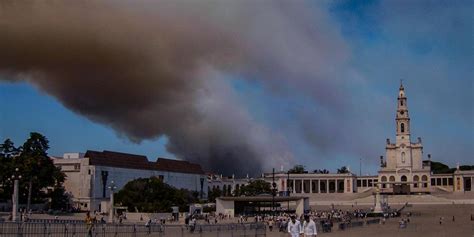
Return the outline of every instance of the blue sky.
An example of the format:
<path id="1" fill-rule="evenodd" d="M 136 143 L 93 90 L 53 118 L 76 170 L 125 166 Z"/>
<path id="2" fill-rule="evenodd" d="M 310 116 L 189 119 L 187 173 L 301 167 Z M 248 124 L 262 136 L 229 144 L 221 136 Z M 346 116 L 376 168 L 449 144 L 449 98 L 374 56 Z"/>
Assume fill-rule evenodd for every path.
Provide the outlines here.
<path id="1" fill-rule="evenodd" d="M 363 173 L 375 173 L 378 168 L 378 157 L 384 154 L 385 138 L 395 139 L 395 118 L 396 100 L 400 79 L 404 80 L 411 119 L 412 140 L 422 136 L 425 154 L 432 154 L 433 159 L 455 166 L 456 162 L 473 164 L 472 149 L 474 138 L 474 102 L 473 67 L 474 58 L 473 1 L 329 1 L 315 6 L 313 16 L 288 23 L 285 19 L 280 23 L 277 10 L 277 26 L 267 23 L 271 29 L 286 29 L 283 23 L 304 24 L 311 19 L 309 26 L 313 37 L 288 38 L 289 42 L 320 45 L 314 49 L 320 56 L 311 54 L 313 49 L 302 47 L 298 57 L 285 58 L 288 52 L 281 48 L 286 45 L 276 37 L 263 41 L 283 51 L 276 53 L 265 46 L 254 48 L 257 54 L 248 58 L 257 62 L 269 55 L 262 68 L 246 68 L 247 64 L 239 62 L 238 69 L 229 70 L 214 65 L 216 73 L 206 73 L 206 78 L 220 78 L 215 81 L 206 81 L 202 87 L 209 90 L 215 88 L 227 92 L 206 94 L 205 99 L 197 104 L 211 111 L 203 116 L 207 119 L 219 111 L 233 107 L 231 120 L 224 116 L 220 119 L 259 129 L 263 132 L 249 136 L 252 143 L 261 144 L 270 156 L 278 156 L 280 152 L 289 154 L 270 162 L 272 166 L 302 164 L 310 170 L 326 168 L 333 170 L 344 165 L 350 166 L 352 171 L 359 172 L 359 159 L 363 160 Z M 50 154 L 59 155 L 65 152 L 84 152 L 88 150 L 112 150 L 147 155 L 151 160 L 157 157 L 182 158 L 187 159 L 189 145 L 185 141 L 175 142 L 183 134 L 158 128 L 156 133 L 149 134 L 135 133 L 134 126 L 114 122 L 112 118 L 89 112 L 65 99 L 64 95 L 35 80 L 13 80 L 7 75 L 2 75 L 10 81 L 0 81 L 0 97 L 3 107 L 0 117 L 0 139 L 10 138 L 19 146 L 31 131 L 39 131 L 49 138 L 51 146 Z M 252 32 L 242 40 L 244 52 L 255 41 L 268 35 Z M 282 63 L 288 68 L 277 73 L 267 72 L 268 66 L 273 69 Z M 237 26 L 237 32 L 249 33 L 248 27 Z M 270 144 L 259 135 L 276 138 Z M 206 127 L 220 122 L 212 117 Z M 306 73 L 309 69 L 314 59 L 315 72 Z M 288 34 L 300 34 L 299 30 L 288 29 Z M 260 20 L 254 27 L 258 31 L 263 24 Z M 224 97 L 222 107 L 215 103 Z M 80 96 L 88 96 L 87 91 L 82 91 Z M 170 146 L 168 136 L 174 137 Z M 273 59 L 282 55 L 285 60 Z M 315 81 L 307 75 L 319 77 Z M 185 154 L 179 150 L 187 146 Z M 269 81 L 263 77 L 273 77 Z"/>

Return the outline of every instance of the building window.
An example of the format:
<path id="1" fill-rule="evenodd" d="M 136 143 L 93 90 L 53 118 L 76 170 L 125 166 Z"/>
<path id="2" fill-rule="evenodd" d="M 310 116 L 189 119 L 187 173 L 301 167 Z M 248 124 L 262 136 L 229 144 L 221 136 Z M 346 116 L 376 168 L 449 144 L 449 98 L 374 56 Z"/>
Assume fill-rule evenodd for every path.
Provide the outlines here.
<path id="1" fill-rule="evenodd" d="M 431 178 L 431 184 L 432 186 L 436 186 L 436 179 L 435 178 Z"/>
<path id="2" fill-rule="evenodd" d="M 448 178 L 448 182 L 449 186 L 453 186 L 453 178 Z"/>
<path id="3" fill-rule="evenodd" d="M 381 180 L 382 182 L 382 188 L 386 188 L 387 177 L 386 176 L 382 176 Z"/>
<path id="4" fill-rule="evenodd" d="M 372 182 L 372 181 L 370 178 L 368 181 L 368 187 L 373 187 Z"/>
<path id="5" fill-rule="evenodd" d="M 390 176 L 389 179 L 390 184 L 387 186 L 390 188 L 392 188 L 394 184 L 393 184 L 395 181 L 395 177 L 394 176 Z"/>
<path id="6" fill-rule="evenodd" d="M 80 164 L 75 164 L 74 166 L 74 170 L 78 170 L 79 172 L 80 168 Z"/>
<path id="7" fill-rule="evenodd" d="M 401 155 L 401 159 L 402 163 L 405 163 L 405 152 L 402 152 Z"/>
<path id="8" fill-rule="evenodd" d="M 363 182 L 363 187 L 367 187 L 367 180 L 364 179 L 362 182 Z"/>
<path id="9" fill-rule="evenodd" d="M 361 180 L 357 180 L 357 187 L 361 187 Z"/>
<path id="10" fill-rule="evenodd" d="M 401 131 L 401 133 L 404 133 L 405 129 L 404 123 L 401 123 L 400 127 Z"/>
<path id="11" fill-rule="evenodd" d="M 91 174 L 91 170 L 89 168 L 88 173 L 90 176 Z"/>
<path id="12" fill-rule="evenodd" d="M 413 178 L 414 186 L 416 189 L 419 185 L 419 182 L 418 184 L 419 180 L 419 176 L 415 175 Z"/>
<path id="13" fill-rule="evenodd" d="M 403 100 L 400 100 L 400 105 L 403 106 L 404 105 Z"/>

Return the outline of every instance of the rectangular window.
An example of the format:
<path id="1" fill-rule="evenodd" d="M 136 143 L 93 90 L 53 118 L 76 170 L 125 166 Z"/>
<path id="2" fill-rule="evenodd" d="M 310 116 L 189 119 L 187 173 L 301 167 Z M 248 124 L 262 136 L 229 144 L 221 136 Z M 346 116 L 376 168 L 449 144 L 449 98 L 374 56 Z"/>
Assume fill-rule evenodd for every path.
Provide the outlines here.
<path id="1" fill-rule="evenodd" d="M 361 187 L 361 180 L 357 180 L 357 187 Z"/>
<path id="2" fill-rule="evenodd" d="M 368 187 L 373 187 L 371 178 L 369 181 L 368 179 Z"/>
<path id="3" fill-rule="evenodd" d="M 447 186 L 448 184 L 448 179 L 447 178 L 443 178 L 443 186 Z"/>
<path id="4" fill-rule="evenodd" d="M 453 178 L 448 178 L 448 182 L 449 186 L 453 186 Z"/>
<path id="5" fill-rule="evenodd" d="M 436 182 L 437 184 L 437 186 L 442 186 L 442 179 L 441 178 L 437 178 Z"/>
<path id="6" fill-rule="evenodd" d="M 313 180 L 311 181 L 312 185 L 312 193 L 317 193 L 319 192 L 318 187 L 319 189 L 318 180 Z"/>
<path id="7" fill-rule="evenodd" d="M 79 172 L 80 168 L 80 164 L 75 164 L 74 166 L 74 170 L 78 170 Z"/>
<path id="8" fill-rule="evenodd" d="M 436 186 L 436 179 L 435 178 L 431 178 L 431 184 L 432 186 Z"/>
<path id="9" fill-rule="evenodd" d="M 362 182 L 362 186 L 365 187 L 367 187 L 367 180 L 364 179 Z"/>
<path id="10" fill-rule="evenodd" d="M 88 173 L 90 176 L 91 174 L 91 170 L 89 168 Z"/>

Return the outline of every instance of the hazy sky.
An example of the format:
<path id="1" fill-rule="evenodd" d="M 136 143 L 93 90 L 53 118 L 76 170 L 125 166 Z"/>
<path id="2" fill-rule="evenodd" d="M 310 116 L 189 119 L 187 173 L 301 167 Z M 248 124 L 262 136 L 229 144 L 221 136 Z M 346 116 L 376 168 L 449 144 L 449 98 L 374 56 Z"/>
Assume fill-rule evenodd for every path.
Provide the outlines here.
<path id="1" fill-rule="evenodd" d="M 0 34 L 0 99 L 3 108 L 0 114 L 0 139 L 10 138 L 19 146 L 31 131 L 39 131 L 49 138 L 52 155 L 90 150 L 112 150 L 146 155 L 151 159 L 162 157 L 185 159 L 200 163 L 217 172 L 245 174 L 302 164 L 309 170 L 326 168 L 332 170 L 347 164 L 355 174 L 359 172 L 359 159 L 363 161 L 362 173 L 374 173 L 378 170 L 379 156 L 385 154 L 385 138 L 395 139 L 395 119 L 396 101 L 400 78 L 404 81 L 411 120 L 412 141 L 421 136 L 424 146 L 424 158 L 431 153 L 433 159 L 455 167 L 456 162 L 473 164 L 474 137 L 474 30 L 474 1 L 329 1 L 325 2 L 225 1 L 166 1 L 154 2 L 110 1 L 103 5 L 47 4 L 0 5 L 0 25 L 7 26 Z M 20 17 L 24 9 L 33 20 Z"/>

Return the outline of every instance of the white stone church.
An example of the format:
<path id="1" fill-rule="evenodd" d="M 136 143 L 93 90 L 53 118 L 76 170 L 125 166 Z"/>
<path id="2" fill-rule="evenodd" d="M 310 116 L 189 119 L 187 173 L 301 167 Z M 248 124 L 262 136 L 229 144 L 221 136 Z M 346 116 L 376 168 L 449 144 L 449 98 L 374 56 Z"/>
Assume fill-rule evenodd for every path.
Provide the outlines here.
<path id="1" fill-rule="evenodd" d="M 407 99 L 404 86 L 401 84 L 398 92 L 397 107 L 395 119 L 396 123 L 396 138 L 394 144 L 387 138 L 386 147 L 386 157 L 380 156 L 380 169 L 377 176 L 358 176 L 352 173 L 340 174 L 325 174 L 313 173 L 291 174 L 282 171 L 275 173 L 275 182 L 280 195 L 293 194 L 307 196 L 311 196 L 311 194 L 322 194 L 339 193 L 343 194 L 360 193 L 365 193 L 378 187 L 382 193 L 389 194 L 402 194 L 442 192 L 446 193 L 473 192 L 472 185 L 474 177 L 474 171 L 462 171 L 458 169 L 452 174 L 431 174 L 431 158 L 428 153 L 427 160 L 423 160 L 423 147 L 421 137 L 416 138 L 416 142 L 412 142 L 411 135 L 410 118 L 408 108 Z M 267 173 L 264 175 L 266 182 L 273 182 L 273 173 Z"/>
<path id="2" fill-rule="evenodd" d="M 381 192 L 386 193 L 394 193 L 429 192 L 430 166 L 430 162 L 423 162 L 423 148 L 420 136 L 414 144 L 411 140 L 410 133 L 410 119 L 408 110 L 407 99 L 403 85 L 401 84 L 398 95 L 398 102 L 396 114 L 396 138 L 395 143 L 391 143 L 387 138 L 386 153 L 386 162 L 381 156 L 381 169 L 378 176 Z"/>

